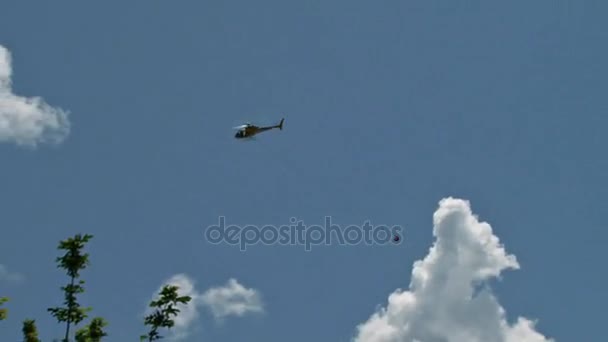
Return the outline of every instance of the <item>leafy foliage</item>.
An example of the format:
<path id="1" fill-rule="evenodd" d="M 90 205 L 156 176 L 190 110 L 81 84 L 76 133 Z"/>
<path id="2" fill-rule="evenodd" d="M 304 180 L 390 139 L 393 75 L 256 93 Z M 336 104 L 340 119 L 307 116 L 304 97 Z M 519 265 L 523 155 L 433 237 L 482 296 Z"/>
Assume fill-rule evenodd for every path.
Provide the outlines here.
<path id="1" fill-rule="evenodd" d="M 6 319 L 8 314 L 8 310 L 5 308 L 0 308 L 0 321 Z M 7 302 L 8 302 L 9 299 L 6 297 L 0 297 L 0 306 Z"/>
<path id="2" fill-rule="evenodd" d="M 165 285 L 161 290 L 159 294 L 159 298 L 150 302 L 149 306 L 156 309 L 155 311 L 146 317 L 144 321 L 146 326 L 150 326 L 150 330 L 147 335 L 140 336 L 141 341 L 149 340 L 147 341 L 153 341 L 161 339 L 163 337 L 157 332 L 161 328 L 172 328 L 175 323 L 173 318 L 178 315 L 180 311 L 177 307 L 178 304 L 186 304 L 191 300 L 191 296 L 179 296 L 178 291 L 179 287 L 172 285 Z"/>
<path id="3" fill-rule="evenodd" d="M 38 337 L 38 333 L 37 328 L 35 322 L 36 321 L 31 319 L 27 319 L 23 322 L 23 326 L 22 330 L 24 337 L 24 341 L 27 342 L 41 342 L 39 338 Z"/>
<path id="4" fill-rule="evenodd" d="M 89 254 L 82 251 L 86 245 L 94 236 L 77 234 L 73 237 L 59 242 L 58 249 L 66 252 L 63 256 L 56 258 L 57 266 L 65 271 L 69 278 L 69 283 L 61 288 L 64 294 L 64 306 L 46 309 L 60 323 L 66 323 L 65 336 L 61 342 L 69 342 L 71 325 L 77 325 L 88 317 L 87 313 L 91 311 L 91 308 L 83 308 L 78 302 L 77 296 L 85 291 L 83 286 L 85 282 L 80 279 L 80 273 L 89 266 Z M 154 341 L 163 338 L 158 331 L 163 328 L 171 329 L 175 324 L 174 319 L 179 313 L 178 305 L 187 305 L 191 300 L 191 296 L 179 296 L 178 291 L 178 286 L 166 285 L 161 290 L 157 299 L 150 302 L 149 307 L 155 309 L 151 314 L 145 317 L 144 323 L 151 328 L 147 334 L 139 337 L 143 341 Z M 104 337 L 108 336 L 104 329 L 109 324 L 104 318 L 95 317 L 86 325 L 75 332 L 74 342 L 101 342 Z M 25 342 L 41 342 L 38 336 L 38 332 L 35 320 L 26 318 L 23 322 L 22 330 Z M 0 308 L 0 320 L 6 319 L 9 311 L 5 308 Z M 0 297 L 0 307 L 10 299 L 5 297 Z"/>
<path id="5" fill-rule="evenodd" d="M 60 288 L 64 293 L 64 307 L 57 307 L 47 309 L 59 322 L 66 322 L 66 329 L 64 341 L 68 342 L 70 327 L 72 323 L 76 325 L 88 317 L 87 313 L 92 309 L 81 307 L 77 300 L 77 295 L 84 292 L 84 281 L 78 279 L 81 271 L 85 269 L 89 264 L 89 257 L 88 253 L 81 253 L 86 243 L 94 236 L 77 234 L 72 238 L 66 240 L 60 241 L 58 249 L 66 251 L 64 255 L 56 259 L 57 267 L 65 270 L 70 279 L 70 283 Z"/>
<path id="6" fill-rule="evenodd" d="M 96 317 L 86 326 L 78 330 L 75 337 L 76 342 L 99 342 L 108 334 L 102 329 L 108 325 L 107 321 L 100 317 Z"/>

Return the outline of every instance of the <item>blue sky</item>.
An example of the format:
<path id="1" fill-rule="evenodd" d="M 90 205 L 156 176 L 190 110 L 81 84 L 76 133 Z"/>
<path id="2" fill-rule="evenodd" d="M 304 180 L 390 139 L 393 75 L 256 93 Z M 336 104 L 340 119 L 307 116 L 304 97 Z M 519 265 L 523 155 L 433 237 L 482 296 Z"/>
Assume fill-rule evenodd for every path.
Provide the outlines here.
<path id="1" fill-rule="evenodd" d="M 215 321 L 210 305 L 202 306 L 187 340 L 348 341 L 397 288 L 409 289 L 413 262 L 426 257 L 433 242 L 433 216 L 441 199 L 452 196 L 470 201 L 473 213 L 489 223 L 508 254 L 516 255 L 520 270 L 502 272 L 500 281 L 488 280 L 510 323 L 521 316 L 538 322 L 535 330 L 558 341 L 601 341 L 606 299 L 604 262 L 606 190 L 606 148 L 608 64 L 606 4 L 598 1 L 424 2 L 312 1 L 264 1 L 105 2 L 101 4 L 4 2 L 0 6 L 0 44 L 12 54 L 12 96 L 40 97 L 54 109 L 68 112 L 69 130 L 58 144 L 42 142 L 34 148 L 18 144 L 16 136 L 37 134 L 25 129 L 0 128 L 0 224 L 0 296 L 11 296 L 9 320 L 0 323 L 1 340 L 18 340 L 21 319 L 36 318 L 43 341 L 61 336 L 61 329 L 46 312 L 46 308 L 60 304 L 64 276 L 55 268 L 56 242 L 81 231 L 95 235 L 89 246 L 92 265 L 83 275 L 87 283 L 82 303 L 109 320 L 110 341 L 129 341 L 144 332 L 142 312 L 159 285 L 176 275 L 186 274 L 202 298 L 234 278 L 242 285 L 240 300 L 260 300 L 265 310 Z M 234 224 L 288 224 L 291 216 L 318 225 L 327 214 L 341 225 L 371 223 L 404 226 L 403 244 L 384 246 L 323 246 L 306 253 L 301 246 L 254 246 L 243 253 L 233 246 L 208 244 L 203 231 L 223 214 Z M 266 133 L 250 143 L 235 141 L 231 127 L 246 122 L 272 124 L 285 116 L 285 130 Z M 24 118 L 28 111 L 16 108 L 10 97 L 0 108 L 3 118 Z"/>

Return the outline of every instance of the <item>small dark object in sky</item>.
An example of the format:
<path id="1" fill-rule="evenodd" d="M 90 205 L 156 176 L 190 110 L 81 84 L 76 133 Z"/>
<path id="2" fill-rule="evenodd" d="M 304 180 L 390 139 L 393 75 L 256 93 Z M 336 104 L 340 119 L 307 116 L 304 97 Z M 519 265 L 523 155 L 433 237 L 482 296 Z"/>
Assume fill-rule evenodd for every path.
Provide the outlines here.
<path id="1" fill-rule="evenodd" d="M 233 127 L 239 131 L 235 134 L 235 138 L 239 139 L 252 137 L 257 134 L 266 131 L 276 128 L 283 129 L 284 117 L 279 124 L 271 126 L 261 127 L 256 126 L 249 123 L 239 126 Z"/>
<path id="2" fill-rule="evenodd" d="M 400 241 L 400 237 L 397 235 L 396 234 L 393 238 L 393 242 L 394 242 L 396 243 Z"/>

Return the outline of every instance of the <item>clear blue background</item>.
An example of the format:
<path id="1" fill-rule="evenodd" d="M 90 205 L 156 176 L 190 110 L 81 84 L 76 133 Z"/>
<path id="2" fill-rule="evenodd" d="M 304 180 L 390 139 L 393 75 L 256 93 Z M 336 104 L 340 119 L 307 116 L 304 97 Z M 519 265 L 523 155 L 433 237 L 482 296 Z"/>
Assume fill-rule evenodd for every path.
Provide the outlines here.
<path id="1" fill-rule="evenodd" d="M 36 318 L 43 340 L 61 336 L 61 329 L 45 311 L 63 301 L 59 288 L 67 279 L 54 265 L 57 242 L 80 231 L 96 235 L 89 247 L 92 264 L 83 276 L 87 283 L 82 303 L 110 321 L 111 341 L 131 341 L 144 332 L 142 310 L 161 282 L 179 271 L 192 275 L 201 291 L 233 278 L 262 292 L 268 313 L 216 325 L 206 313 L 202 318 L 202 329 L 191 341 L 346 341 L 395 288 L 408 286 L 412 262 L 425 256 L 432 241 L 432 215 L 441 197 L 456 196 L 471 200 L 474 212 L 490 222 L 510 253 L 515 254 L 523 268 L 492 285 L 511 319 L 519 315 L 539 320 L 538 330 L 560 341 L 601 341 L 605 334 L 606 281 L 605 240 L 607 145 L 608 3 L 600 1 L 429 1 L 213 1 L 205 1 L 3 2 L 0 8 L 0 43 L 13 53 L 14 92 L 26 96 L 42 95 L 49 104 L 71 110 L 72 133 L 63 145 L 30 151 L 6 143 L 0 145 L 0 263 L 27 277 L 20 285 L 0 283 L 0 294 L 10 296 L 10 319 L 0 325 L 2 341 L 19 340 L 21 319 Z M 405 227 L 405 241 L 399 246 L 318 247 L 307 253 L 300 247 L 256 246 L 243 253 L 231 246 L 207 244 L 202 231 L 221 215 L 236 224 L 286 224 L 292 215 L 310 224 L 322 223 L 326 214 L 341 224 L 399 224 Z M 235 141 L 231 127 L 246 121 L 270 125 L 285 115 L 285 127 L 247 143 Z"/>

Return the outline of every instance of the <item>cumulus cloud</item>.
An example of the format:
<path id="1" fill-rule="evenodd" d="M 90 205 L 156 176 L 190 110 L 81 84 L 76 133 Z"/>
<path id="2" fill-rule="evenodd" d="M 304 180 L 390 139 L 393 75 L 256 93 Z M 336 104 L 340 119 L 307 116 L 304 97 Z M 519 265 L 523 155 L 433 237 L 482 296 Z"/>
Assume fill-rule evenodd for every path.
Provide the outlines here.
<path id="1" fill-rule="evenodd" d="M 255 290 L 246 288 L 235 279 L 229 279 L 225 286 L 212 288 L 206 291 L 201 298 L 203 303 L 209 308 L 216 319 L 222 319 L 228 316 L 242 316 L 249 313 L 260 313 L 264 311 L 262 301 L 259 293 Z"/>
<path id="2" fill-rule="evenodd" d="M 23 280 L 23 276 L 20 274 L 12 272 L 9 272 L 8 268 L 0 263 L 0 281 L 15 282 L 19 282 Z"/>
<path id="3" fill-rule="evenodd" d="M 53 107 L 48 104 L 40 97 L 24 97 L 14 94 L 12 90 L 12 60 L 10 52 L 4 47 L 0 45 L 0 142 L 12 142 L 20 145 L 34 147 L 40 143 L 61 143 L 70 132 L 70 125 L 67 112 L 59 108 Z"/>
<path id="4" fill-rule="evenodd" d="M 161 285 L 155 294 L 155 298 L 164 285 L 170 285 L 178 286 L 178 292 L 180 296 L 189 296 L 193 299 L 186 305 L 180 304 L 176 307 L 181 311 L 174 320 L 175 324 L 174 326 L 166 337 L 172 341 L 179 341 L 188 337 L 197 326 L 201 314 L 201 310 L 208 308 L 216 319 L 222 319 L 228 316 L 243 316 L 250 313 L 263 311 L 263 304 L 259 292 L 253 289 L 246 288 L 235 279 L 230 279 L 225 286 L 211 288 L 204 292 L 200 292 L 196 288 L 195 283 L 190 277 L 185 274 L 176 274 Z M 146 314 L 150 313 L 149 309 Z"/>
<path id="5" fill-rule="evenodd" d="M 506 321 L 505 311 L 486 284 L 491 278 L 499 277 L 502 271 L 509 269 L 519 269 L 519 264 L 515 256 L 507 254 L 504 248 L 488 223 L 478 221 L 477 217 L 472 213 L 469 202 L 461 199 L 447 198 L 440 201 L 439 207 L 433 215 L 435 241 L 425 258 L 414 262 L 409 290 L 398 289 L 388 296 L 388 304 L 375 313 L 365 322 L 358 326 L 353 342 L 544 342 L 553 341 L 536 331 L 534 322 L 522 317 L 512 324 Z"/>

